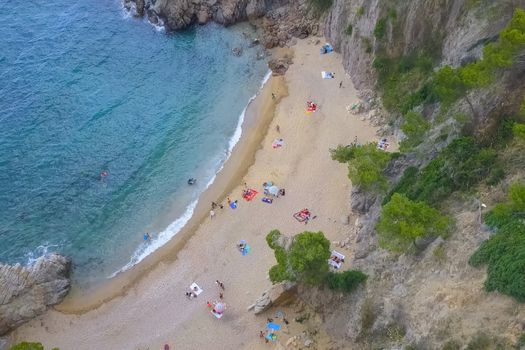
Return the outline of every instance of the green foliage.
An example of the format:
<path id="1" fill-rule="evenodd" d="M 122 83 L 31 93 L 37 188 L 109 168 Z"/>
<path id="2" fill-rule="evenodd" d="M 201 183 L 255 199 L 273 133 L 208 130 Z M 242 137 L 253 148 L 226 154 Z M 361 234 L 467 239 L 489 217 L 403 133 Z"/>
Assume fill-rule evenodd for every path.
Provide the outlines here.
<path id="1" fill-rule="evenodd" d="M 365 8 L 362 6 L 360 7 L 359 7 L 356 13 L 357 17 L 359 18 L 363 16 L 365 12 Z"/>
<path id="2" fill-rule="evenodd" d="M 485 46 L 483 52 L 483 59 L 477 62 L 471 63 L 456 69 L 449 66 L 445 66 L 435 73 L 433 81 L 433 89 L 434 93 L 439 99 L 444 107 L 448 107 L 453 103 L 467 94 L 468 90 L 483 87 L 487 85 L 493 80 L 495 72 L 499 69 L 505 68 L 512 65 L 514 56 L 519 52 L 525 48 L 525 12 L 521 9 L 516 9 L 512 19 L 505 29 L 501 31 L 498 41 Z"/>
<path id="3" fill-rule="evenodd" d="M 268 245 L 271 249 L 275 249 L 277 247 L 277 243 L 279 238 L 281 235 L 280 231 L 275 229 L 268 233 L 266 237 L 266 241 Z"/>
<path id="4" fill-rule="evenodd" d="M 370 143 L 365 145 L 338 146 L 338 148 L 330 151 L 333 159 L 342 162 L 348 162 L 349 166 L 349 177 L 354 185 L 358 186 L 367 191 L 380 191 L 385 189 L 387 185 L 386 179 L 383 174 L 384 169 L 393 155 L 378 149 L 376 144 Z"/>
<path id="5" fill-rule="evenodd" d="M 20 343 L 15 345 L 10 348 L 10 350 L 44 350 L 44 348 L 42 344 L 40 343 L 36 343 L 22 342 Z M 59 350 L 58 348 L 54 348 L 51 350 Z"/>
<path id="6" fill-rule="evenodd" d="M 330 273 L 327 275 L 327 279 L 326 283 L 330 289 L 335 290 L 341 291 L 349 293 L 356 289 L 358 286 L 366 281 L 368 276 L 362 272 L 357 270 L 349 270 L 341 273 Z"/>
<path id="7" fill-rule="evenodd" d="M 422 202 L 414 202 L 402 194 L 394 193 L 389 202 L 383 207 L 380 219 L 376 227 L 379 237 L 380 246 L 395 252 L 405 252 L 412 245 L 416 238 L 427 236 L 446 236 L 450 229 L 452 223 L 451 219 L 446 216 L 441 215 L 439 211 Z"/>
<path id="8" fill-rule="evenodd" d="M 410 168 L 406 170 L 404 175 L 398 184 L 391 193 L 397 192 L 405 194 L 409 199 L 417 201 L 422 201 L 432 204 L 437 203 L 450 195 L 453 191 L 467 190 L 471 188 L 480 181 L 488 177 L 497 164 L 497 154 L 495 150 L 491 148 L 481 148 L 472 137 L 464 137 L 455 140 L 424 168 L 420 171 Z"/>
<path id="9" fill-rule="evenodd" d="M 378 73 L 377 87 L 381 93 L 384 106 L 387 110 L 405 113 L 422 102 L 428 100 L 432 100 L 432 87 L 424 82 L 430 77 L 433 64 L 433 60 L 430 55 L 425 53 L 417 54 L 414 53 L 397 59 L 392 59 L 378 54 L 372 65 Z"/>
<path id="10" fill-rule="evenodd" d="M 351 36 L 353 31 L 353 27 L 352 24 L 348 24 L 347 29 L 346 27 L 345 33 L 346 35 Z"/>
<path id="11" fill-rule="evenodd" d="M 325 12 L 332 6 L 333 0 L 308 0 L 308 4 L 309 4 L 311 9 L 313 10 L 315 14 L 320 15 Z"/>
<path id="12" fill-rule="evenodd" d="M 523 346 L 525 346 L 525 334 L 523 334 L 518 338 L 517 345 L 518 347 Z"/>
<path id="13" fill-rule="evenodd" d="M 497 291 L 510 296 L 521 302 L 525 302 L 525 225 L 523 221 L 525 210 L 525 186 L 517 183 L 512 185 L 509 191 L 507 202 L 496 205 L 485 218 L 486 223 L 490 226 L 497 229 L 497 233 L 491 236 L 487 241 L 483 242 L 479 249 L 472 255 L 469 261 L 471 265 L 478 267 L 484 264 L 488 265 L 485 286 L 486 291 Z"/>
<path id="14" fill-rule="evenodd" d="M 513 127 L 512 128 L 512 133 L 515 139 L 519 141 L 520 142 L 525 142 L 525 124 L 518 123 L 514 123 Z"/>
<path id="15" fill-rule="evenodd" d="M 423 118 L 421 114 L 414 112 L 410 111 L 405 115 L 404 122 L 401 126 L 401 130 L 404 132 L 407 138 L 402 141 L 400 145 L 401 151 L 405 152 L 418 145 L 422 142 L 424 137 L 426 133 L 430 128 L 430 124 Z"/>
<path id="16" fill-rule="evenodd" d="M 381 40 L 385 38 L 386 32 L 387 18 L 380 18 L 376 23 L 374 30 L 374 36 L 379 40 Z"/>
<path id="17" fill-rule="evenodd" d="M 522 221 L 525 217 L 525 185 L 518 183 L 513 183 L 509 190 L 507 202 L 498 204 L 486 215 L 485 220 L 486 224 L 493 228 L 499 229 L 516 221 Z"/>
<path id="18" fill-rule="evenodd" d="M 286 251 L 281 247 L 274 245 L 270 246 L 274 251 L 278 263 L 270 269 L 270 278 L 273 283 L 280 282 L 286 280 L 303 282 L 307 284 L 318 285 L 323 281 L 328 272 L 329 267 L 327 262 L 330 256 L 329 242 L 324 236 L 322 232 L 310 232 L 306 231 L 295 236 L 292 243 L 289 251 Z M 270 233 L 267 238 L 272 234 Z"/>

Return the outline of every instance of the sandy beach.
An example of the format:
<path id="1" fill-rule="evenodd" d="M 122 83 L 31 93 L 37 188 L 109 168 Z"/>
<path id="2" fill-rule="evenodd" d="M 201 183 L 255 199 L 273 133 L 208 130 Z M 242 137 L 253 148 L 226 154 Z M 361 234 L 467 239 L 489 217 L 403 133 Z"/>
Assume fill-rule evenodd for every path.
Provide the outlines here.
<path id="1" fill-rule="evenodd" d="M 292 236 L 303 231 L 322 231 L 331 242 L 348 236 L 349 226 L 343 224 L 339 218 L 350 213 L 350 183 L 345 166 L 330 159 L 329 149 L 341 144 L 350 144 L 356 136 L 359 144 L 376 140 L 375 129 L 346 110 L 346 106 L 359 101 L 350 79 L 344 72 L 339 53 L 321 55 L 314 39 L 304 39 L 292 47 L 294 62 L 284 77 L 272 77 L 251 108 L 256 117 L 246 119 L 245 134 L 234 151 L 241 154 L 234 155 L 210 190 L 203 195 L 194 216 L 183 232 L 153 257 L 121 279 L 121 285 L 113 284 L 111 299 L 105 291 L 95 295 L 90 302 L 98 299 L 100 305 L 82 313 L 69 313 L 52 310 L 19 328 L 13 335 L 16 340 L 41 341 L 47 348 L 58 347 L 62 350 L 114 349 L 163 349 L 164 344 L 169 344 L 171 349 L 271 349 L 258 335 L 265 325 L 267 315 L 255 316 L 246 309 L 271 283 L 268 278 L 268 270 L 275 262 L 273 251 L 266 245 L 265 236 L 271 229 L 278 229 L 284 234 Z M 205 302 L 218 300 L 220 291 L 215 283 L 216 279 L 225 283 L 224 300 L 227 306 L 224 317 L 218 321 L 209 311 Z M 261 201 L 264 181 L 271 181 L 286 191 L 286 195 L 268 204 Z M 317 217 L 306 225 L 295 220 L 292 214 L 306 207 Z M 193 281 L 205 290 L 197 298 L 190 300 L 184 294 Z M 241 198 L 244 183 L 260 192 L 253 201 L 247 202 Z M 236 244 L 244 238 L 251 247 L 251 252 L 244 257 L 236 248 Z M 218 198 L 223 201 L 224 209 L 216 209 L 214 219 L 209 217 L 210 203 Z M 60 309 L 72 311 L 82 309 L 82 302 L 76 305 L 73 297 Z M 308 99 L 319 105 L 316 113 L 305 114 Z M 234 210 L 227 207 L 225 197 L 238 201 L 238 208 Z M 284 147 L 272 149 L 272 141 L 279 138 L 284 139 Z M 335 72 L 335 79 L 321 79 L 321 71 Z M 140 278 L 128 288 L 121 287 L 139 274 Z M 278 97 L 273 101 L 272 92 Z"/>

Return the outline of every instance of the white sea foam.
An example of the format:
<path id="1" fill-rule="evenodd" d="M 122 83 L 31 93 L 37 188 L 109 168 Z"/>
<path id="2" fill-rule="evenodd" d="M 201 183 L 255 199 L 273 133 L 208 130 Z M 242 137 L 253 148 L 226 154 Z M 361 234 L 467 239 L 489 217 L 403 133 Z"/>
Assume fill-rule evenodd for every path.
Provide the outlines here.
<path id="1" fill-rule="evenodd" d="M 120 269 L 108 276 L 108 278 L 112 278 L 120 273 L 128 270 L 139 263 L 147 257 L 165 244 L 179 232 L 191 218 L 197 205 L 198 200 L 194 200 L 186 209 L 183 215 L 178 218 L 173 222 L 164 230 L 152 238 L 150 242 L 144 242 L 134 252 L 129 262 Z M 214 182 L 218 174 L 224 167 L 225 162 L 229 159 L 234 148 L 241 138 L 242 134 L 242 126 L 244 122 L 246 110 L 262 89 L 271 76 L 271 71 L 268 71 L 263 79 L 258 92 L 253 96 L 249 100 L 239 117 L 237 125 L 233 135 L 229 140 L 227 152 L 224 160 L 215 174 L 211 178 L 203 191 L 210 187 Z"/>
<path id="2" fill-rule="evenodd" d="M 56 249 L 60 246 L 56 244 L 44 244 L 37 247 L 32 251 L 26 254 L 25 258 L 26 260 L 26 265 L 28 266 L 32 266 L 37 260 L 39 258 L 46 255 L 51 251 L 57 250 Z"/>

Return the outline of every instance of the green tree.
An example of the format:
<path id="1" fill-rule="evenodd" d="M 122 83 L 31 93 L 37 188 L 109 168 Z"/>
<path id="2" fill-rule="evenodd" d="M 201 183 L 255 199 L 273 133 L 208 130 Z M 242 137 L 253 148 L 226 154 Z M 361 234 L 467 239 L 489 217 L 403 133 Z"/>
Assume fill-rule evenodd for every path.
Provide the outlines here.
<path id="1" fill-rule="evenodd" d="M 306 231 L 295 236 L 288 251 L 274 243 L 270 246 L 274 251 L 277 262 L 277 264 L 270 269 L 270 278 L 273 283 L 281 282 L 286 280 L 303 282 L 307 284 L 316 285 L 320 284 L 324 279 L 328 272 L 329 266 L 327 262 L 331 254 L 329 249 L 330 243 L 324 236 L 323 232 L 310 232 Z M 269 233 L 267 237 L 267 242 L 275 242 L 279 237 L 274 230 Z M 272 238 L 268 238 L 271 234 Z"/>
<path id="2" fill-rule="evenodd" d="M 525 185 L 518 183 L 513 183 L 509 190 L 507 202 L 497 204 L 485 217 L 485 222 L 490 226 L 497 229 L 501 228 L 508 224 L 511 224 L 516 221 L 519 222 L 525 218 Z"/>
<path id="3" fill-rule="evenodd" d="M 336 149 L 331 151 L 332 158 L 341 162 L 348 162 L 349 170 L 349 177 L 353 184 L 362 188 L 368 191 L 374 191 L 378 192 L 384 190 L 387 186 L 387 181 L 383 174 L 385 168 L 393 154 L 378 149 L 376 143 L 370 143 L 365 145 L 340 146 Z"/>
<path id="4" fill-rule="evenodd" d="M 411 111 L 406 114 L 404 118 L 404 122 L 401 126 L 401 130 L 406 134 L 407 138 L 401 142 L 400 147 L 401 151 L 405 152 L 418 145 L 422 142 L 424 137 L 426 133 L 430 128 L 430 124 L 423 118 L 421 114 Z"/>
<path id="5" fill-rule="evenodd" d="M 452 223 L 451 219 L 446 216 L 441 215 L 439 211 L 422 202 L 413 202 L 404 195 L 398 193 L 394 193 L 389 202 L 383 207 L 380 219 L 376 227 L 379 237 L 379 242 L 381 246 L 392 251 L 400 253 L 406 251 L 415 241 L 417 237 L 432 236 L 444 236 L 448 233 Z"/>
<path id="6" fill-rule="evenodd" d="M 329 288 L 333 290 L 337 290 L 349 293 L 356 289 L 359 285 L 363 283 L 367 280 L 368 276 L 362 272 L 357 270 L 349 270 L 341 273 L 329 273 L 327 276 L 326 282 Z"/>

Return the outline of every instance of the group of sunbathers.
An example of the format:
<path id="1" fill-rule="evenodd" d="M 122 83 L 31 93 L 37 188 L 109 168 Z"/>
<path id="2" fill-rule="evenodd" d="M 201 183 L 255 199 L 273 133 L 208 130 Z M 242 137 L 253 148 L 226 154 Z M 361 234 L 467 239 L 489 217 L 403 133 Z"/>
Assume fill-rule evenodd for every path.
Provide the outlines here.
<path id="1" fill-rule="evenodd" d="M 317 108 L 317 105 L 311 101 L 307 101 L 307 112 L 315 112 Z"/>
<path id="2" fill-rule="evenodd" d="M 389 144 L 386 138 L 382 139 L 378 142 L 378 149 L 380 149 L 386 151 L 389 146 Z"/>

